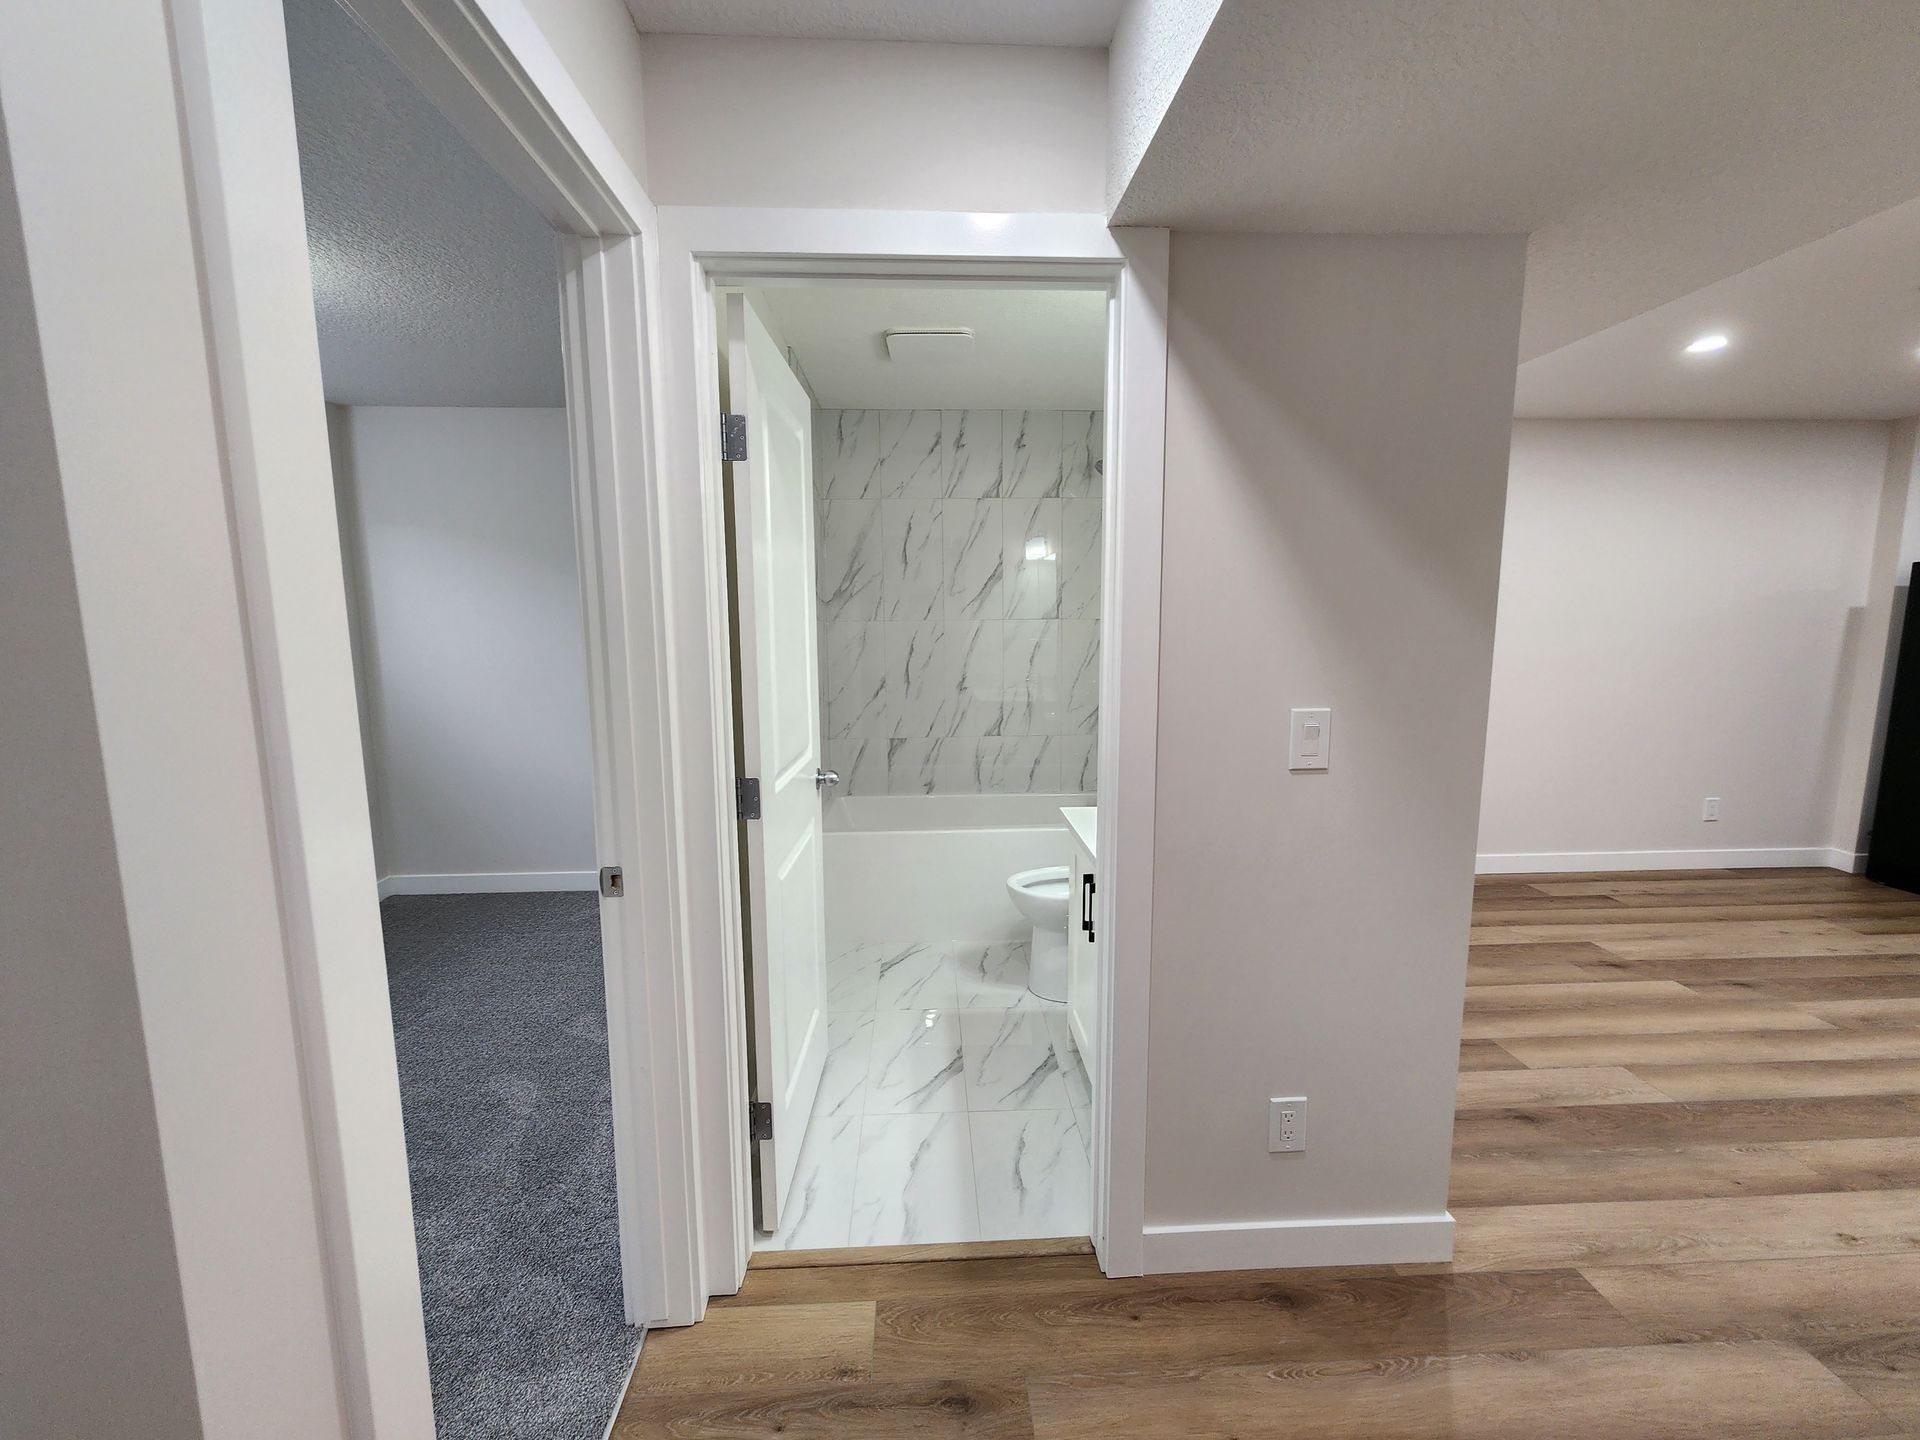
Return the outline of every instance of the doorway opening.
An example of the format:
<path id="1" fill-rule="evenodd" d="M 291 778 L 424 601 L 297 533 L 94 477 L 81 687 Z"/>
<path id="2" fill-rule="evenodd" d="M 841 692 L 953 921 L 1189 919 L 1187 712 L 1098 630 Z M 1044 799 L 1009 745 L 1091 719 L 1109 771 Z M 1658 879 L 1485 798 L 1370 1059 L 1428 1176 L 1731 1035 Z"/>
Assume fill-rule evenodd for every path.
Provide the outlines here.
<path id="1" fill-rule="evenodd" d="M 733 420 L 726 464 L 743 925 L 755 1250 L 762 1253 L 1003 1242 L 1080 1242 L 1093 1232 L 1095 1051 L 1103 981 L 1094 907 L 1110 286 L 806 278 L 715 290 L 720 406 Z"/>
<path id="2" fill-rule="evenodd" d="M 285 0 L 284 9 L 342 551 L 435 1420 L 440 1435 L 601 1436 L 639 1343 L 626 1315 L 596 834 L 596 771 L 555 232 L 546 219 L 504 182 L 335 0 Z"/>

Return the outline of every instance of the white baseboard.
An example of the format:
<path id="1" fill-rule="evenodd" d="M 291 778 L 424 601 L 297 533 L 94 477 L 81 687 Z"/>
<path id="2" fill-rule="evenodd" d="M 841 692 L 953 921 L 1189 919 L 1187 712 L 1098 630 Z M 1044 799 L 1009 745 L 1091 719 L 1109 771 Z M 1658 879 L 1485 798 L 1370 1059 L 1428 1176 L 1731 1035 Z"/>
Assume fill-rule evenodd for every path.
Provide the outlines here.
<path id="1" fill-rule="evenodd" d="M 1143 1269 L 1148 1275 L 1226 1270 L 1445 1262 L 1453 1256 L 1455 1224 L 1452 1215 L 1443 1214 L 1391 1217 L 1357 1217 L 1177 1225 L 1147 1225 L 1143 1235 Z"/>
<path id="2" fill-rule="evenodd" d="M 1828 867 L 1858 873 L 1866 857 L 1830 847 L 1779 847 L 1769 848 L 1490 854 L 1477 855 L 1476 872 L 1482 874 L 1681 870 L 1747 868 Z"/>
<path id="3" fill-rule="evenodd" d="M 395 895 L 502 893 L 523 892 L 598 891 L 599 879 L 597 871 L 544 871 L 540 872 L 490 872 L 439 874 L 397 874 L 381 878 L 378 887 L 379 899 Z"/>

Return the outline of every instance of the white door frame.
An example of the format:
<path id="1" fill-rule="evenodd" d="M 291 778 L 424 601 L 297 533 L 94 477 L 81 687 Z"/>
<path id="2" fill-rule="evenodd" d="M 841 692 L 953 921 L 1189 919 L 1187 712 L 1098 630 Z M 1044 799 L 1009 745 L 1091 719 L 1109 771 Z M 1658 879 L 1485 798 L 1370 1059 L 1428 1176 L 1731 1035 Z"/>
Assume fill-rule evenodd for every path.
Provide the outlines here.
<path id="1" fill-rule="evenodd" d="M 703 1181 L 697 1218 L 711 1294 L 731 1293 L 743 1280 L 752 1245 L 752 1204 L 747 1172 L 744 997 L 733 782 L 732 709 L 720 465 L 714 287 L 820 277 L 1100 286 L 1110 294 L 1099 790 L 1103 815 L 1097 860 L 1099 925 L 1108 962 L 1094 1080 L 1093 1237 L 1103 1268 L 1110 1275 L 1139 1274 L 1143 1264 L 1147 1009 L 1150 959 L 1166 365 L 1167 231 L 1109 228 L 1098 215 L 664 208 L 660 209 L 662 437 L 675 575 L 673 648 L 679 694 L 712 697 L 703 717 L 691 703 L 681 713 L 681 773 L 689 803 L 686 863 L 693 993 L 685 1046 L 695 1107 L 684 1128 L 698 1143 L 688 1159 Z"/>
<path id="2" fill-rule="evenodd" d="M 266 779 L 333 1318 L 333 1348 L 348 1433 L 380 1440 L 430 1440 L 433 1434 L 412 1221 L 317 352 L 284 27 L 279 5 L 252 0 L 168 0 L 201 249 L 209 347 L 222 407 L 223 453 Z M 625 897 L 602 901 L 623 1280 L 629 1321 L 680 1324 L 697 1316 L 685 1300 L 705 1283 L 691 1244 L 695 1178 L 675 1161 L 687 1153 L 682 968 L 681 790 L 676 783 L 649 328 L 657 300 L 647 255 L 657 225 L 652 204 L 519 0 L 345 0 L 348 7 L 490 163 L 556 226 L 576 519 L 586 622 L 599 862 L 625 867 Z"/>

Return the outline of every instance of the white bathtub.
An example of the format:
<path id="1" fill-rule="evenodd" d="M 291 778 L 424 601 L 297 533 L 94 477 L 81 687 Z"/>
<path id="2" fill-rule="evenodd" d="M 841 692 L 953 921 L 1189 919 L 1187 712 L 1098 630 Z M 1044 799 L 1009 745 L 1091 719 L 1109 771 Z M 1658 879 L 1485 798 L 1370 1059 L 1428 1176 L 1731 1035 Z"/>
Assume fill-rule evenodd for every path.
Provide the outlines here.
<path id="1" fill-rule="evenodd" d="M 1059 812 L 1061 806 L 1092 804 L 1091 797 L 1076 795 L 918 795 L 914 796 L 849 796 L 830 800 L 825 813 L 825 881 L 829 951 L 868 941 L 915 940 L 1007 941 L 1027 938 L 1028 928 L 1008 897 L 1005 880 L 1017 871 L 1070 863 L 1073 843 Z"/>

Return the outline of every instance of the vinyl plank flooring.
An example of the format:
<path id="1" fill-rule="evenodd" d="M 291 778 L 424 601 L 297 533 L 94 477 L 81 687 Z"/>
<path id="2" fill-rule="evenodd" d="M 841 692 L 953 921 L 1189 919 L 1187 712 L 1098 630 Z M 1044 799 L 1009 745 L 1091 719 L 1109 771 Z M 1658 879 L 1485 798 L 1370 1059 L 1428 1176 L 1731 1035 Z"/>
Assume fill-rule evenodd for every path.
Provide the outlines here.
<path id="1" fill-rule="evenodd" d="M 1456 1154 L 1450 1178 L 1449 1202 L 1452 1208 L 1803 1193 L 1827 1189 L 1895 1188 L 1902 1183 L 1920 1185 L 1920 1164 L 1913 1180 L 1849 1187 L 1800 1156 L 1791 1145 L 1704 1145 L 1640 1148 L 1579 1148 Z M 1829 1142 L 1878 1145 L 1892 1142 Z"/>
<path id="2" fill-rule="evenodd" d="M 1065 1377 L 1030 1385 L 1035 1440 L 1110 1440 L 1114 1437 L 1181 1436 L 1188 1440 L 1261 1440 L 1301 1436 L 1322 1440 L 1669 1440 L 1821 1440 L 1894 1434 L 1893 1424 L 1803 1351 L 1776 1341 L 1732 1344 L 1645 1346 L 1245 1368 L 1199 1377 L 1100 1380 Z"/>
<path id="3" fill-rule="evenodd" d="M 1537 1205 L 1459 1210 L 1454 1269 L 1469 1270 L 1664 1264 L 1688 1261 L 1747 1260 L 1850 1254 L 1910 1254 L 1920 1249 L 1920 1190 L 1901 1190 L 1703 1199 Z"/>
<path id="4" fill-rule="evenodd" d="M 1838 1060 L 1920 1060 L 1920 1029 L 1831 1029 L 1812 1031 L 1735 1032 L 1517 1037 L 1494 1043 L 1518 1061 L 1535 1068 L 1568 1068 L 1593 1066 L 1700 1065 Z"/>
<path id="5" fill-rule="evenodd" d="M 1413 1355 L 1520 1347 L 1543 1349 L 1639 1343 L 1642 1332 L 1621 1318 L 1574 1270 L 1505 1274 L 1378 1275 L 1351 1279 L 1308 1270 L 1210 1278 L 1196 1285 L 1186 1277 L 1068 1287 L 1054 1293 L 880 1303 L 877 1315 L 873 1368 L 880 1380 L 937 1375 L 1003 1378 L 1035 1375 L 1164 1372 L 1395 1353 Z"/>
<path id="6" fill-rule="evenodd" d="M 697 1326 L 649 1332 L 645 1339 L 628 1395 L 653 1395 L 709 1389 L 723 1384 L 731 1389 L 865 1380 L 871 1368 L 876 1306 L 870 1301 L 837 1301 L 769 1307 L 716 1310 Z"/>
<path id="7" fill-rule="evenodd" d="M 780 1436 L 784 1440 L 1033 1440 L 1026 1387 L 934 1379 L 925 1381 L 752 1391 L 721 1390 L 674 1396 L 630 1395 L 610 1433 L 610 1440 L 743 1440 L 747 1437 Z"/>
<path id="8" fill-rule="evenodd" d="M 1459 1222 L 1454 1264 L 1104 1278 L 1093 1258 L 1049 1243 L 984 1258 L 975 1246 L 788 1255 L 751 1268 L 738 1295 L 716 1300 L 699 1327 L 650 1333 L 613 1433 L 622 1440 L 668 1437 L 982 1437 L 986 1440 L 1226 1440 L 1816 1440 L 1920 1434 L 1920 936 L 1920 900 L 1835 871 L 1804 869 L 1486 877 L 1475 884 L 1449 1201 Z"/>
<path id="9" fill-rule="evenodd" d="M 1587 1105 L 1647 1103 L 1669 1103 L 1676 1098 L 1622 1066 L 1462 1073 L 1457 1086 L 1457 1106 L 1459 1110 L 1530 1105 Z"/>
<path id="10" fill-rule="evenodd" d="M 1671 1105 L 1529 1107 L 1469 1112 L 1457 1117 L 1454 1134 L 1456 1151 L 1524 1150 L 1588 1146 L 1599 1147 L 1711 1144 L 1765 1144 L 1796 1140 L 1882 1138 L 1920 1133 L 1920 1098 L 1902 1095 L 1675 1103 Z"/>
<path id="11" fill-rule="evenodd" d="M 1572 1006 L 1468 1013 L 1463 1023 L 1463 1038 L 1504 1040 L 1511 1037 L 1586 1034 L 1666 1033 L 1767 1030 L 1799 1030 L 1828 1028 L 1828 1022 L 1815 1012 L 1790 1005 L 1740 1001 L 1718 1002 L 1674 999 L 1649 1003 L 1619 1004 L 1600 1002 Z"/>
<path id="12" fill-rule="evenodd" d="M 1757 1098 L 1903 1094 L 1920 1093 L 1920 1059 L 1852 1059 L 1685 1065 L 1636 1065 L 1628 1073 L 1677 1100 L 1686 1101 Z M 1542 1071 L 1547 1074 L 1572 1072 Z"/>

